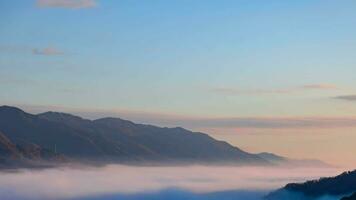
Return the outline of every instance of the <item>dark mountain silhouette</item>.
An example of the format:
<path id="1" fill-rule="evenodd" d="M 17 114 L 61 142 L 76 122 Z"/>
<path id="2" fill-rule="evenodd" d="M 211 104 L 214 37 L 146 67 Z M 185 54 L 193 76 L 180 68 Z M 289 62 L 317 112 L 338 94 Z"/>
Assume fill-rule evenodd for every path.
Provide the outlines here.
<path id="1" fill-rule="evenodd" d="M 342 200 L 356 200 L 356 192 L 354 193 L 350 196 L 344 197 L 340 199 Z"/>
<path id="2" fill-rule="evenodd" d="M 307 197 L 320 197 L 326 195 L 334 196 L 347 195 L 356 192 L 356 169 L 355 171 L 345 172 L 337 176 L 328 178 L 321 178 L 317 180 L 308 181 L 304 183 L 292 183 L 288 184 L 284 187 L 276 191 L 269 194 L 266 198 L 271 200 L 276 199 L 293 199 L 288 197 L 291 194 L 301 194 Z"/>
<path id="3" fill-rule="evenodd" d="M 65 113 L 49 112 L 36 115 L 30 114 L 14 107 L 2 106 L 0 109 L 0 119 L 1 143 L 4 148 L 1 152 L 1 156 L 12 157 L 23 155 L 23 151 L 28 152 L 37 148 L 41 155 L 49 155 L 45 158 L 50 158 L 50 153 L 63 155 L 67 158 L 77 161 L 100 161 L 101 163 L 114 162 L 140 162 L 144 161 L 151 162 L 215 162 L 230 162 L 236 164 L 252 164 L 265 165 L 270 163 L 257 155 L 248 153 L 225 142 L 216 140 L 204 133 L 194 132 L 181 128 L 162 128 L 150 125 L 137 124 L 129 121 L 117 118 L 104 118 L 96 120 L 89 120 Z M 23 144 L 31 144 L 31 148 L 25 148 Z"/>

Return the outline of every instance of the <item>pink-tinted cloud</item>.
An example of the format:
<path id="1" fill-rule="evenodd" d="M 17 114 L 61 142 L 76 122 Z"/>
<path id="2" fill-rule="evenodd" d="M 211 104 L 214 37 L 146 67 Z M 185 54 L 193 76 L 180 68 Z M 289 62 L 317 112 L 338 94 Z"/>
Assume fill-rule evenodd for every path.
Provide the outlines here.
<path id="1" fill-rule="evenodd" d="M 40 7 L 59 8 L 73 9 L 90 8 L 95 7 L 97 4 L 95 0 L 37 0 L 37 5 Z"/>

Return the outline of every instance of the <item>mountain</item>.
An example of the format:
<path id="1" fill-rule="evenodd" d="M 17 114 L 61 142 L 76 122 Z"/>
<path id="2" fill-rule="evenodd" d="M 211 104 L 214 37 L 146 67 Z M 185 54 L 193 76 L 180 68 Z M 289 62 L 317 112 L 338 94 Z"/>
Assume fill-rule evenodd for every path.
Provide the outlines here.
<path id="1" fill-rule="evenodd" d="M 21 154 L 17 148 L 15 144 L 13 144 L 1 131 L 0 134 L 0 162 L 4 162 L 8 159 L 16 159 L 21 157 Z"/>
<path id="2" fill-rule="evenodd" d="M 281 165 L 291 167 L 332 167 L 332 166 L 324 162 L 319 160 L 309 159 L 299 159 L 301 160 L 296 159 L 292 159 L 274 154 L 272 153 L 264 152 L 256 154 L 260 157 L 270 162 L 271 163 L 278 165 Z"/>
<path id="3" fill-rule="evenodd" d="M 15 107 L 0 106 L 0 130 L 4 137 L 3 141 L 4 151 L 1 155 L 6 157 L 18 155 L 19 148 L 13 148 L 23 143 L 33 145 L 44 151 L 60 155 L 71 160 L 78 161 L 93 161 L 102 163 L 119 162 L 173 162 L 177 163 L 182 162 L 196 163 L 200 162 L 211 163 L 224 163 L 266 165 L 271 164 L 257 155 L 246 152 L 225 142 L 216 140 L 204 133 L 194 132 L 181 128 L 163 128 L 150 125 L 138 124 L 125 120 L 117 118 L 105 118 L 94 120 L 90 120 L 69 114 L 54 112 L 48 112 L 36 115 L 27 113 Z"/>
<path id="4" fill-rule="evenodd" d="M 51 151 L 47 149 L 44 149 L 34 144 L 23 142 L 15 144 L 11 141 L 0 131 L 0 168 L 14 168 L 26 166 L 27 167 L 38 167 L 45 166 L 45 164 L 51 162 L 51 163 L 60 162 L 67 161 L 63 156 Z"/>
<path id="5" fill-rule="evenodd" d="M 308 181 L 304 183 L 292 183 L 288 184 L 284 187 L 276 191 L 269 194 L 266 199 L 270 200 L 289 199 L 295 199 L 294 197 L 298 196 L 298 199 L 304 199 L 300 197 L 302 196 L 306 197 L 315 198 L 325 196 L 335 196 L 348 195 L 356 191 L 356 170 L 348 172 L 345 172 L 337 176 L 328 178 L 321 178 L 317 180 Z"/>

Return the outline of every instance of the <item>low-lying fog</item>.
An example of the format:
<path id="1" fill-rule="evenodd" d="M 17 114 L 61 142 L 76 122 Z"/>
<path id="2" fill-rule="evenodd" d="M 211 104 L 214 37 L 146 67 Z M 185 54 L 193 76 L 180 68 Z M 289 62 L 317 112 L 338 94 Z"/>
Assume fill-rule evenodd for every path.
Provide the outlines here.
<path id="1" fill-rule="evenodd" d="M 259 199 L 269 191 L 281 187 L 287 183 L 292 182 L 297 182 L 327 176 L 333 176 L 343 171 L 342 169 L 326 168 L 294 168 L 250 167 L 218 166 L 167 166 L 163 167 L 151 166 L 147 167 L 139 166 L 110 165 L 100 168 L 59 168 L 40 170 L 27 170 L 16 172 L 0 172 L 0 192 L 1 200 L 36 199 L 116 199 L 146 199 L 199 199 L 205 195 L 204 199 L 239 199 L 239 197 L 246 199 Z"/>

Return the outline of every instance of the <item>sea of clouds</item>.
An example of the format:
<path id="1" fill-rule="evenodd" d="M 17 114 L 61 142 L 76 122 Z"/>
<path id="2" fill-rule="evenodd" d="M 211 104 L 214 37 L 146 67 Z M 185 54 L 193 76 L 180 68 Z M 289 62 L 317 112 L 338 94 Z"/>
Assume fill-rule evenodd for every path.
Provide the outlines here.
<path id="1" fill-rule="evenodd" d="M 72 167 L 56 168 L 40 170 L 24 170 L 13 172 L 0 172 L 0 192 L 1 200 L 30 200 L 39 199 L 48 200 L 61 199 L 78 199 L 82 200 L 87 199 L 99 200 L 120 199 L 140 200 L 141 199 L 193 199 L 217 199 L 221 200 L 236 199 L 260 199 L 270 191 L 281 187 L 290 182 L 300 182 L 311 179 L 328 176 L 333 176 L 343 171 L 342 169 L 328 168 L 297 168 L 275 167 L 247 167 L 225 166 L 203 166 L 199 165 L 189 166 L 141 166 L 109 165 L 102 167 Z"/>

